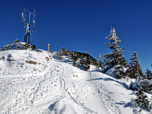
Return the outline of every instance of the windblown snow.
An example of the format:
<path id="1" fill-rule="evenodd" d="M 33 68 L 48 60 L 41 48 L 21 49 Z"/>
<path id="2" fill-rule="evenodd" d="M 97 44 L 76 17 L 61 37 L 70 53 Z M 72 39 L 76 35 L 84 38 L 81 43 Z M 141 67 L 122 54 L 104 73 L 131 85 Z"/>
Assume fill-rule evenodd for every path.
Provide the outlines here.
<path id="1" fill-rule="evenodd" d="M 118 80 L 111 76 L 104 74 L 99 71 L 95 70 L 95 66 L 91 66 L 91 68 L 89 71 L 85 71 L 81 70 L 76 67 L 71 65 L 68 61 L 68 57 L 64 56 L 63 55 L 63 59 L 59 60 L 56 57 L 56 52 L 51 53 L 45 52 L 47 51 L 38 52 L 26 50 L 9 50 L 5 51 L 0 51 L 0 114 L 138 114 L 138 108 L 134 108 L 131 103 L 131 100 L 137 98 L 132 90 L 128 89 L 129 79 Z M 142 114 L 150 114 L 150 112 L 143 111 Z"/>

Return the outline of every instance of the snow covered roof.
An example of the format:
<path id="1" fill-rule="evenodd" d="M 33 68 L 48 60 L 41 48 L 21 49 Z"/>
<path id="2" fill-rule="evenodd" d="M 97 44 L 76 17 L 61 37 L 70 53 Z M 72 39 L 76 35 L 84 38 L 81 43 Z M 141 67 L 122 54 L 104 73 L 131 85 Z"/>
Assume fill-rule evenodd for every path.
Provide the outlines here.
<path id="1" fill-rule="evenodd" d="M 93 61 L 98 61 L 92 57 L 92 56 L 87 53 L 84 53 L 75 51 L 71 51 L 71 52 L 75 52 L 76 53 L 84 56 L 91 57 L 93 59 L 95 60 Z"/>

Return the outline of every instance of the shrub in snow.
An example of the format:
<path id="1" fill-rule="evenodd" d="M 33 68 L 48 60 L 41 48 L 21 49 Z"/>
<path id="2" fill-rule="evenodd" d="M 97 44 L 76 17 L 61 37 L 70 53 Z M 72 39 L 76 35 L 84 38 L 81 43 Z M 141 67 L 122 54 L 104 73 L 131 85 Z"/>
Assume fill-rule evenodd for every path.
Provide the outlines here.
<path id="1" fill-rule="evenodd" d="M 139 76 L 138 76 L 135 82 L 131 82 L 130 84 L 130 88 L 135 91 L 136 91 L 142 88 L 141 85 L 142 78 Z"/>
<path id="2" fill-rule="evenodd" d="M 58 59 L 59 57 L 59 52 L 57 51 L 53 53 L 53 58 Z"/>
<path id="3" fill-rule="evenodd" d="M 127 75 L 127 71 L 126 73 L 127 69 L 127 68 L 122 67 L 122 65 L 115 65 L 115 69 L 114 74 L 118 79 L 125 78 Z"/>
<path id="4" fill-rule="evenodd" d="M 4 55 L 2 58 L 4 62 L 6 58 L 6 57 Z"/>
<path id="5" fill-rule="evenodd" d="M 127 88 L 130 88 L 131 79 L 129 77 L 125 77 L 125 82 L 124 82 Z"/>
<path id="6" fill-rule="evenodd" d="M 70 53 L 71 52 L 67 49 L 65 49 L 65 55 L 67 55 L 67 57 Z"/>
<path id="7" fill-rule="evenodd" d="M 111 68 L 112 68 L 110 65 L 110 64 L 105 63 L 107 64 L 104 63 L 102 67 L 102 70 L 100 70 L 104 73 L 105 73 Z"/>
<path id="8" fill-rule="evenodd" d="M 146 74 L 146 75 L 149 80 L 152 79 L 152 73 L 147 67 Z"/>
<path id="9" fill-rule="evenodd" d="M 62 55 L 60 51 L 59 53 L 58 50 L 56 56 L 57 59 L 62 60 L 64 58 L 60 55 Z"/>
<path id="10" fill-rule="evenodd" d="M 127 70 L 128 68 L 123 67 L 120 65 L 115 65 L 115 66 L 108 70 L 108 71 L 105 73 L 114 75 L 119 79 L 128 77 L 127 76 Z"/>
<path id="11" fill-rule="evenodd" d="M 77 62 L 76 66 L 86 70 L 89 70 L 90 68 L 90 61 L 86 58 L 88 57 L 85 57 L 81 56 L 78 63 Z"/>
<path id="12" fill-rule="evenodd" d="M 39 52 L 43 52 L 43 50 L 41 49 L 37 49 L 34 51 Z"/>
<path id="13" fill-rule="evenodd" d="M 70 53 L 68 49 L 60 48 L 60 55 L 64 55 L 68 56 Z"/>
<path id="14" fill-rule="evenodd" d="M 140 89 L 142 89 L 142 91 L 147 92 L 151 92 L 152 90 L 152 80 L 144 79 L 142 78 L 144 77 L 139 76 L 138 72 L 137 75 L 138 75 L 137 78 L 135 82 L 131 82 L 130 84 L 130 88 L 135 91 L 136 91 Z"/>
<path id="15" fill-rule="evenodd" d="M 152 80 L 144 79 L 144 81 L 143 79 L 141 83 L 142 89 L 145 93 L 146 92 L 151 92 L 152 90 Z"/>
<path id="16" fill-rule="evenodd" d="M 72 63 L 74 65 L 76 65 L 76 62 L 78 62 L 79 56 L 77 53 L 71 52 L 73 53 L 71 53 L 68 55 L 69 59 Z"/>
<path id="17" fill-rule="evenodd" d="M 51 52 L 52 55 L 53 51 L 53 49 Z"/>
<path id="18" fill-rule="evenodd" d="M 64 48 L 60 48 L 60 51 L 61 55 L 65 55 L 65 49 Z"/>
<path id="19" fill-rule="evenodd" d="M 149 103 L 148 98 L 146 94 L 143 94 L 145 93 L 141 90 L 143 89 L 139 89 L 136 93 L 137 97 L 135 100 L 135 102 L 133 102 L 134 106 L 136 107 L 137 106 L 141 106 L 139 107 L 145 108 L 152 109 L 152 107 L 150 106 L 152 106 L 150 102 Z"/>
<path id="20" fill-rule="evenodd" d="M 25 62 L 27 63 L 36 65 L 38 63 L 36 62 L 31 60 L 29 61 L 26 60 Z"/>

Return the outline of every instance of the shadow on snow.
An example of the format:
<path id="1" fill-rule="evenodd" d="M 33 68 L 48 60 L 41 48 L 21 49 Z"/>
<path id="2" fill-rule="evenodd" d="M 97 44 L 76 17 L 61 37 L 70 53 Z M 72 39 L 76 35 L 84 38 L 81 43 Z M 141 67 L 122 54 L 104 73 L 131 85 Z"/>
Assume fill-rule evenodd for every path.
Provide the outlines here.
<path id="1" fill-rule="evenodd" d="M 85 80 L 88 81 L 100 80 L 109 81 L 113 81 L 121 85 L 126 88 L 126 89 L 131 90 L 126 83 L 122 82 L 120 82 L 116 80 L 109 78 L 94 78 L 96 79 Z"/>

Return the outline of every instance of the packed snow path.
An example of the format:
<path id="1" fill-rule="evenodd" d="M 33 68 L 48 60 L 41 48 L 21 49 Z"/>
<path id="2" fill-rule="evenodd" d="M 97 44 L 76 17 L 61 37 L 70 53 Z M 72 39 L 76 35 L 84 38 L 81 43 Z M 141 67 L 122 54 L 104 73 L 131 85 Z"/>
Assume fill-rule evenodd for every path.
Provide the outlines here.
<path id="1" fill-rule="evenodd" d="M 123 85 L 122 85 L 112 78 L 106 75 L 99 72 L 84 71 L 77 68 L 69 64 L 64 61 L 57 60 L 52 58 L 46 65 L 48 66 L 44 72 L 37 70 L 37 72 L 32 72 L 28 75 L 26 75 L 25 70 L 19 72 L 17 72 L 21 74 L 15 75 L 1 75 L 5 73 L 1 73 L 0 82 L 0 114 L 129 114 L 124 112 L 125 110 L 122 111 L 121 106 L 116 105 L 116 99 L 114 99 L 109 95 L 114 95 L 117 93 L 121 93 L 118 95 L 120 98 L 124 95 L 121 96 L 122 93 L 109 91 L 107 87 L 107 83 L 104 79 L 109 78 L 109 81 L 113 79 L 114 81 L 112 86 L 116 86 L 119 88 L 124 89 Z M 133 112 L 129 107 L 130 111 L 132 111 L 132 114 L 136 114 L 136 111 Z M 131 90 L 125 90 L 129 93 L 131 93 Z M 49 57 L 54 56 L 50 54 Z M 127 111 L 128 107 L 125 107 Z M 25 68 L 28 69 L 29 66 Z M 12 73 L 7 73 L 10 74 Z"/>

